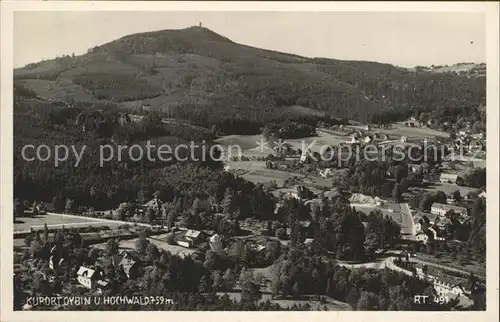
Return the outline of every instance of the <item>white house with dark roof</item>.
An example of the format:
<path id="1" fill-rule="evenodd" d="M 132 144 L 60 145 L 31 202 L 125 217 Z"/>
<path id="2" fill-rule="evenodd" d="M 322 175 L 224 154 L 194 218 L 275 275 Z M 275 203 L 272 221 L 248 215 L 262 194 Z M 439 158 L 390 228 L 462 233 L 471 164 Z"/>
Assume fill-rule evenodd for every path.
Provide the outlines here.
<path id="1" fill-rule="evenodd" d="M 80 284 L 89 289 L 93 289 L 97 286 L 97 282 L 99 279 L 100 281 L 102 276 L 100 271 L 97 269 L 93 269 L 82 266 L 78 269 L 77 276 L 77 280 Z"/>
<path id="2" fill-rule="evenodd" d="M 201 231 L 190 229 L 185 233 L 184 238 L 190 245 L 195 245 L 201 242 L 202 240 L 203 235 Z"/>

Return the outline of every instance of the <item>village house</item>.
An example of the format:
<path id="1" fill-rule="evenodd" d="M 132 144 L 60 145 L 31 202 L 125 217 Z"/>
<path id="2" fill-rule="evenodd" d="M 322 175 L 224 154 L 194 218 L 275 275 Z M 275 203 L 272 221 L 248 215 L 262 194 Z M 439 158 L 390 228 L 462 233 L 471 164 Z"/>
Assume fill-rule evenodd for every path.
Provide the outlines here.
<path id="1" fill-rule="evenodd" d="M 154 198 L 145 204 L 143 206 L 144 209 L 151 209 L 156 212 L 160 210 L 161 210 L 162 202 L 157 196 L 154 196 Z"/>
<path id="2" fill-rule="evenodd" d="M 373 136 L 367 135 L 363 138 L 363 142 L 366 144 L 370 144 L 368 143 L 372 142 L 373 138 L 371 137 Z"/>
<path id="3" fill-rule="evenodd" d="M 411 172 L 414 173 L 419 173 L 422 169 L 422 165 L 420 164 L 410 164 L 409 167 Z"/>
<path id="4" fill-rule="evenodd" d="M 194 246 L 197 245 L 203 241 L 203 234 L 201 231 L 189 229 L 185 234 L 183 240 L 179 240 L 178 239 L 177 244 L 184 247 L 189 248 Z"/>
<path id="5" fill-rule="evenodd" d="M 104 284 L 102 283 L 96 283 L 100 280 L 102 280 L 102 272 L 98 269 L 93 269 L 82 266 L 78 269 L 77 276 L 77 280 L 80 284 L 89 289 L 93 289 L 97 287 L 101 284 Z"/>
<path id="6" fill-rule="evenodd" d="M 483 191 L 478 195 L 479 198 L 486 199 L 486 193 L 487 192 Z"/>
<path id="7" fill-rule="evenodd" d="M 119 124 L 123 126 L 124 125 L 130 123 L 131 123 L 131 119 L 129 113 L 122 113 L 119 118 Z"/>
<path id="8" fill-rule="evenodd" d="M 455 213 L 460 215 L 467 216 L 468 214 L 467 209 L 463 207 L 456 206 L 445 204 L 437 203 L 433 203 L 431 207 L 431 213 L 440 216 L 444 216 L 447 212 L 451 210 Z"/>
<path id="9" fill-rule="evenodd" d="M 434 288 L 436 291 L 438 296 L 446 296 L 450 297 L 450 295 L 453 296 L 458 296 L 463 294 L 463 290 L 457 285 L 455 285 L 448 283 L 440 281 L 437 278 L 434 282 Z"/>
<path id="10" fill-rule="evenodd" d="M 460 177 L 459 178 L 458 174 L 442 173 L 440 176 L 439 181 L 443 183 L 449 183 L 456 184 Z"/>

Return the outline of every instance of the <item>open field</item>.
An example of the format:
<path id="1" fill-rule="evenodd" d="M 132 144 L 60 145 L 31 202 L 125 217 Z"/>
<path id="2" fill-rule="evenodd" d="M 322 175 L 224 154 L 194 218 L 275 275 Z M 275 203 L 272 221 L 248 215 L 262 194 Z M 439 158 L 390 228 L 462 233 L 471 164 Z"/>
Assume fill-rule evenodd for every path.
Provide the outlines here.
<path id="1" fill-rule="evenodd" d="M 391 128 L 374 128 L 368 132 L 386 134 L 390 136 L 405 136 L 408 138 L 419 138 L 417 139 L 428 138 L 441 137 L 445 138 L 449 137 L 449 133 L 432 129 L 425 127 L 409 127 L 405 126 L 403 122 L 397 122 L 399 123 L 392 124 Z M 346 127 L 359 130 L 364 130 L 364 126 L 351 125 Z"/>
<path id="2" fill-rule="evenodd" d="M 63 225 L 67 228 L 73 227 L 92 226 L 108 226 L 111 228 L 117 227 L 120 224 L 116 223 L 103 221 L 99 221 L 92 218 L 79 217 L 75 216 L 66 216 L 51 214 L 44 215 L 37 215 L 35 216 L 31 215 L 24 217 L 20 217 L 16 218 L 16 222 L 14 224 L 14 232 L 29 231 L 31 226 L 34 229 L 43 229 L 45 223 L 50 228 L 59 228 L 63 226 Z"/>
<path id="3" fill-rule="evenodd" d="M 296 174 L 284 171 L 270 169 L 266 169 L 264 161 L 229 161 L 225 163 L 230 166 L 231 171 L 234 171 L 238 174 L 243 178 L 249 181 L 256 183 L 265 183 L 275 180 L 278 186 L 283 186 L 285 180 L 294 176 L 301 176 Z"/>
<path id="4" fill-rule="evenodd" d="M 84 88 L 79 85 L 75 84 L 70 81 L 66 79 L 62 79 L 58 81 L 45 80 L 41 79 L 29 79 L 20 81 L 23 84 L 28 88 L 30 88 L 36 92 L 39 97 L 50 100 L 61 101 L 65 101 L 68 97 L 72 97 L 76 100 L 81 101 L 93 102 L 98 100 L 95 97 L 85 92 Z"/>
<path id="5" fill-rule="evenodd" d="M 236 156 L 238 152 L 236 146 L 240 147 L 243 156 L 250 157 L 264 157 L 274 152 L 271 149 L 258 147 L 258 143 L 262 139 L 262 135 L 229 135 L 213 141 L 225 147 L 225 163 L 229 166 L 232 171 L 235 171 L 245 179 L 257 183 L 264 183 L 272 181 L 276 181 L 278 186 L 282 186 L 285 180 L 295 176 L 303 178 L 303 183 L 312 185 L 327 186 L 331 186 L 331 180 L 327 180 L 320 177 L 312 176 L 306 178 L 302 175 L 285 171 L 266 169 L 264 161 L 232 161 L 228 159 L 226 152 L 229 146 L 234 146 L 231 149 L 231 155 Z M 318 136 L 296 139 L 285 140 L 285 142 L 290 144 L 295 149 L 299 149 L 303 150 L 307 148 L 314 152 L 319 152 L 324 145 L 330 146 L 337 145 L 347 140 L 346 136 L 338 136 L 326 133 L 320 132 Z"/>
<path id="6" fill-rule="evenodd" d="M 262 170 L 258 170 L 252 171 L 241 176 L 246 180 L 251 181 L 255 183 L 265 183 L 271 181 L 276 181 L 277 186 L 283 186 L 286 179 L 292 178 L 296 175 L 289 172 L 267 169 Z"/>
<path id="7" fill-rule="evenodd" d="M 262 139 L 262 135 L 227 135 L 229 136 L 224 136 L 214 140 L 214 142 L 221 145 L 225 148 L 232 146 L 239 146 L 243 152 L 244 151 L 258 147 L 258 143 Z"/>

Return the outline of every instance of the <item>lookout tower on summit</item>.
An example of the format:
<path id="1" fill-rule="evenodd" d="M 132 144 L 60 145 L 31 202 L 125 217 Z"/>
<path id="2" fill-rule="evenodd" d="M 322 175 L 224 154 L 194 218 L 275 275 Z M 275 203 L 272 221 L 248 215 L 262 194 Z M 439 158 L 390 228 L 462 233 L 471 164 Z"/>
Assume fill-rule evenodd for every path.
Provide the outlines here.
<path id="1" fill-rule="evenodd" d="M 202 23 L 200 21 L 199 23 L 199 27 L 201 28 L 202 27 Z"/>

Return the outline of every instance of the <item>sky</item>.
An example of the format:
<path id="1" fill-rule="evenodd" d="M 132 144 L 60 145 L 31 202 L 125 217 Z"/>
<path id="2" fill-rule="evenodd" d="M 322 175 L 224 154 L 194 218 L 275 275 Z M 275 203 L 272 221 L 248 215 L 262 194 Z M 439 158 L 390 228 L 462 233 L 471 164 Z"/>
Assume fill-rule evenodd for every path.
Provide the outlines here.
<path id="1" fill-rule="evenodd" d="M 119 38 L 128 34 L 166 29 L 181 29 L 202 23 L 202 25 L 238 43 L 310 57 L 322 57 L 335 59 L 376 61 L 406 67 L 454 64 L 460 62 L 473 62 L 478 63 L 486 61 L 486 18 L 483 13 L 463 12 L 240 12 L 147 12 L 87 11 L 83 12 L 59 11 L 19 11 L 14 13 L 14 67 L 21 67 L 29 63 L 67 54 L 83 54 L 90 48 Z"/>

